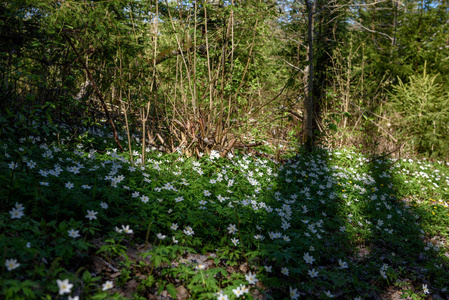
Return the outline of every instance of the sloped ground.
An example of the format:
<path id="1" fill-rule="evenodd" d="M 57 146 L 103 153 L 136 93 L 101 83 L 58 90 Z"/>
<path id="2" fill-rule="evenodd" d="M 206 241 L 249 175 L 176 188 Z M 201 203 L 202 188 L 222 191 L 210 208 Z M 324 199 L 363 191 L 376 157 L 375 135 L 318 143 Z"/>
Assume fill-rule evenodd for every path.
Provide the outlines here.
<path id="1" fill-rule="evenodd" d="M 448 297 L 449 279 L 447 238 L 449 214 L 448 205 L 448 169 L 444 162 L 435 162 L 368 158 L 351 151 L 318 150 L 313 154 L 298 152 L 280 163 L 271 159 L 242 153 L 219 158 L 217 153 L 197 159 L 149 151 L 145 167 L 130 163 L 128 157 L 109 148 L 105 133 L 96 129 L 76 141 L 69 131 L 58 139 L 52 133 L 45 135 L 2 136 L 1 146 L 4 152 L 0 174 L 1 206 L 6 208 L 0 215 L 0 246 L 3 250 L 2 295 L 7 298 L 67 297 L 85 299 L 123 298 L 150 299 L 188 298 L 199 299 L 287 299 L 291 298 L 394 299 L 398 298 L 423 299 L 430 295 L 435 299 Z"/>

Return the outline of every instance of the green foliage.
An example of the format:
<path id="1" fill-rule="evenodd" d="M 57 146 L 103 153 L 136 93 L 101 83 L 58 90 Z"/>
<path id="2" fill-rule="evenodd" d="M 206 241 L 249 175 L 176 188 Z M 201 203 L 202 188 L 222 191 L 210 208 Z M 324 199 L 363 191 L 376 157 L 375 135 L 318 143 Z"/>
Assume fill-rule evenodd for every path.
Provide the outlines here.
<path id="1" fill-rule="evenodd" d="M 394 285 L 415 299 L 423 298 L 428 289 L 445 297 L 449 280 L 446 239 L 449 235 L 448 168 L 443 162 L 396 160 L 376 156 L 378 133 L 384 122 L 394 119 L 396 133 L 424 155 L 448 156 L 449 102 L 446 55 L 447 4 L 433 1 L 374 2 L 348 9 L 347 1 L 337 0 L 331 8 L 326 1 L 312 1 L 317 9 L 314 18 L 315 113 L 326 112 L 316 129 L 324 139 L 340 133 L 338 125 L 344 123 L 348 142 L 354 137 L 353 131 L 362 132 L 371 145 L 371 157 L 336 147 L 344 143 L 335 139 L 332 151 L 317 149 L 311 154 L 290 146 L 299 144 L 308 64 L 306 8 L 301 1 L 172 2 L 156 1 L 26 1 L 4 1 L 0 5 L 0 266 L 0 298 L 47 299 L 75 296 L 85 299 L 123 299 L 123 294 L 132 294 L 137 299 L 166 295 L 176 298 L 183 290 L 194 299 L 214 299 L 220 294 L 230 297 L 281 299 L 302 295 L 306 298 L 374 298 Z M 130 130 L 130 153 L 123 154 L 107 141 L 113 134 L 104 128 L 104 104 L 110 111 L 113 121 L 122 126 L 124 104 L 131 128 L 140 127 L 140 132 Z M 219 155 L 234 137 L 240 150 L 230 149 L 226 158 Z M 239 143 L 264 142 L 251 153 Z M 138 166 L 129 158 L 146 152 Z M 267 138 L 274 137 L 280 144 L 274 148 Z M 127 136 L 119 130 L 117 139 L 123 141 Z M 143 134 L 151 144 L 141 144 Z M 164 153 L 155 151 L 163 144 Z"/>
<path id="2" fill-rule="evenodd" d="M 52 135 L 17 137 L 1 144 L 6 154 L 2 164 L 1 202 L 11 211 L 0 214 L 0 226 L 9 234 L 0 234 L 0 248 L 4 249 L 3 263 L 12 270 L 4 270 L 2 296 L 7 297 L 12 293 L 29 299 L 58 295 L 56 280 L 68 279 L 83 297 L 95 299 L 120 298 L 119 294 L 103 289 L 109 278 L 108 272 L 92 276 L 91 260 L 102 261 L 118 275 L 113 280 L 114 289 L 126 289 L 133 281 L 136 295 L 168 293 L 174 297 L 183 286 L 193 299 L 212 299 L 219 292 L 229 296 L 248 292 L 245 297 L 255 297 L 257 291 L 275 299 L 283 299 L 293 287 L 312 298 L 335 294 L 356 297 L 362 290 L 366 297 L 406 278 L 421 267 L 420 257 L 426 254 L 426 272 L 415 276 L 411 285 L 404 285 L 404 289 L 413 288 L 414 294 L 423 295 L 420 285 L 431 283 L 433 289 L 442 290 L 449 276 L 442 266 L 447 263 L 440 254 L 446 249 L 440 244 L 436 247 L 421 241 L 435 235 L 445 237 L 449 235 L 445 225 L 449 218 L 448 204 L 444 200 L 447 195 L 447 166 L 402 160 L 370 159 L 352 151 L 330 152 L 319 150 L 311 154 L 302 153 L 285 161 L 282 166 L 274 161 L 247 155 L 238 155 L 231 158 L 203 157 L 199 160 L 175 154 L 149 153 L 149 164 L 140 169 L 112 150 L 98 155 L 83 144 L 99 145 L 104 135 L 96 129 L 89 132 L 90 139 L 71 140 L 72 134 L 62 131 L 58 141 Z M 427 190 L 411 174 L 426 174 Z M 360 246 L 368 252 L 366 259 L 357 257 Z M 85 214 L 89 209 L 98 213 L 90 221 Z M 413 198 L 407 206 L 398 200 Z M 18 265 L 5 260 L 18 257 Z M 252 282 L 252 276 L 262 283 L 262 287 Z M 23 271 L 19 281 L 16 269 Z M 35 203 L 44 203 L 44 210 Z M 14 211 L 23 212 L 15 217 Z M 302 277 L 301 283 L 294 279 Z"/>
<path id="3" fill-rule="evenodd" d="M 449 93 L 442 88 L 436 81 L 438 75 L 432 76 L 427 74 L 425 69 L 422 75 L 414 75 L 410 77 L 409 82 L 404 84 L 400 78 L 398 85 L 393 86 L 393 91 L 391 96 L 390 111 L 398 132 L 398 135 L 410 144 L 420 153 L 424 153 L 429 155 L 444 156 L 449 155 L 449 141 L 445 138 L 449 133 Z"/>

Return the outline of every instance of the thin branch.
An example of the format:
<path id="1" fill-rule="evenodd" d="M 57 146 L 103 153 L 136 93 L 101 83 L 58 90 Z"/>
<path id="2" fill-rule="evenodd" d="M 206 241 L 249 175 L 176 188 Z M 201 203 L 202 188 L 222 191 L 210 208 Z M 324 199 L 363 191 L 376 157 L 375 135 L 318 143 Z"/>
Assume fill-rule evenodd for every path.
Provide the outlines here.
<path id="1" fill-rule="evenodd" d="M 283 61 L 293 68 L 299 71 L 303 72 L 303 70 L 296 66 L 290 63 L 284 59 L 281 60 Z"/>
<path id="2" fill-rule="evenodd" d="M 365 4 L 353 4 L 341 5 L 329 6 L 332 7 L 361 7 L 374 6 L 381 3 L 386 3 L 391 1 L 389 0 L 386 0 L 382 1 L 378 1 L 373 3 Z"/>
<path id="3" fill-rule="evenodd" d="M 87 65 L 84 61 L 85 60 L 80 60 L 95 91 L 102 105 L 106 115 L 107 120 L 110 125 L 113 132 L 114 138 L 116 143 L 121 151 L 125 151 L 120 143 L 116 129 L 113 121 L 111 117 L 110 116 L 109 111 L 105 102 L 104 99 L 103 95 L 100 90 Z M 64 36 L 77 56 L 79 57 L 80 55 L 78 51 L 70 37 L 66 34 L 64 34 Z"/>
<path id="4" fill-rule="evenodd" d="M 352 20 L 353 22 L 357 24 L 357 26 L 361 27 L 361 28 L 373 33 L 375 33 L 385 36 L 391 40 L 392 41 L 394 41 L 394 38 L 384 33 L 370 29 L 364 26 L 358 22 L 354 20 Z"/>

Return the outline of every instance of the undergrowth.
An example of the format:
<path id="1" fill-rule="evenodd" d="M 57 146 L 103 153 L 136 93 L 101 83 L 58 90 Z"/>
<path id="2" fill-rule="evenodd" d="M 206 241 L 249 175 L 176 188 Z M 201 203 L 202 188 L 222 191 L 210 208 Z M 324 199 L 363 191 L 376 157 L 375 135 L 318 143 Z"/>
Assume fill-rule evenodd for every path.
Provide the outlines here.
<path id="1" fill-rule="evenodd" d="M 4 130 L 1 137 L 0 202 L 1 297 L 9 299 L 146 299 L 153 295 L 182 299 L 323 299 L 327 298 L 372 299 L 393 291 L 405 298 L 424 299 L 428 293 L 447 298 L 449 277 L 447 240 L 449 215 L 449 170 L 448 163 L 366 156 L 347 149 L 330 150 L 319 149 L 310 154 L 298 149 L 279 161 L 242 152 L 230 153 L 222 159 L 217 152 L 197 158 L 187 158 L 178 153 L 166 154 L 148 149 L 145 164 L 131 163 L 128 153 L 119 153 L 111 145 L 107 133 L 97 128 L 70 130 L 66 127 L 48 128 L 43 133 L 35 123 L 34 130 Z M 139 144 L 135 142 L 134 161 L 138 161 Z"/>

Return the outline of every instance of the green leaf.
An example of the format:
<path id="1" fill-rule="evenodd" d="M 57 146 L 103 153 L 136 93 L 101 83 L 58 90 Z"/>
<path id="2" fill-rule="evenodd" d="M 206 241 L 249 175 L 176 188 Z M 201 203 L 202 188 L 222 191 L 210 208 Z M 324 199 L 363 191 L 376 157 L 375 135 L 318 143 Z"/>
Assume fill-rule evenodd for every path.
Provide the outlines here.
<path id="1" fill-rule="evenodd" d="M 176 299 L 177 297 L 177 291 L 174 285 L 170 283 L 170 284 L 167 285 L 166 288 L 168 292 L 169 292 L 172 297 Z"/>
<path id="2" fill-rule="evenodd" d="M 92 277 L 89 271 L 88 272 L 87 270 L 83 273 L 82 278 L 85 283 L 90 283 L 92 279 Z"/>
<path id="3" fill-rule="evenodd" d="M 161 294 L 164 289 L 165 289 L 166 281 L 161 281 L 160 283 L 159 281 L 158 290 L 158 294 Z"/>
<path id="4" fill-rule="evenodd" d="M 339 130 L 338 129 L 337 125 L 333 123 L 330 123 L 329 125 L 329 129 L 335 131 Z"/>

